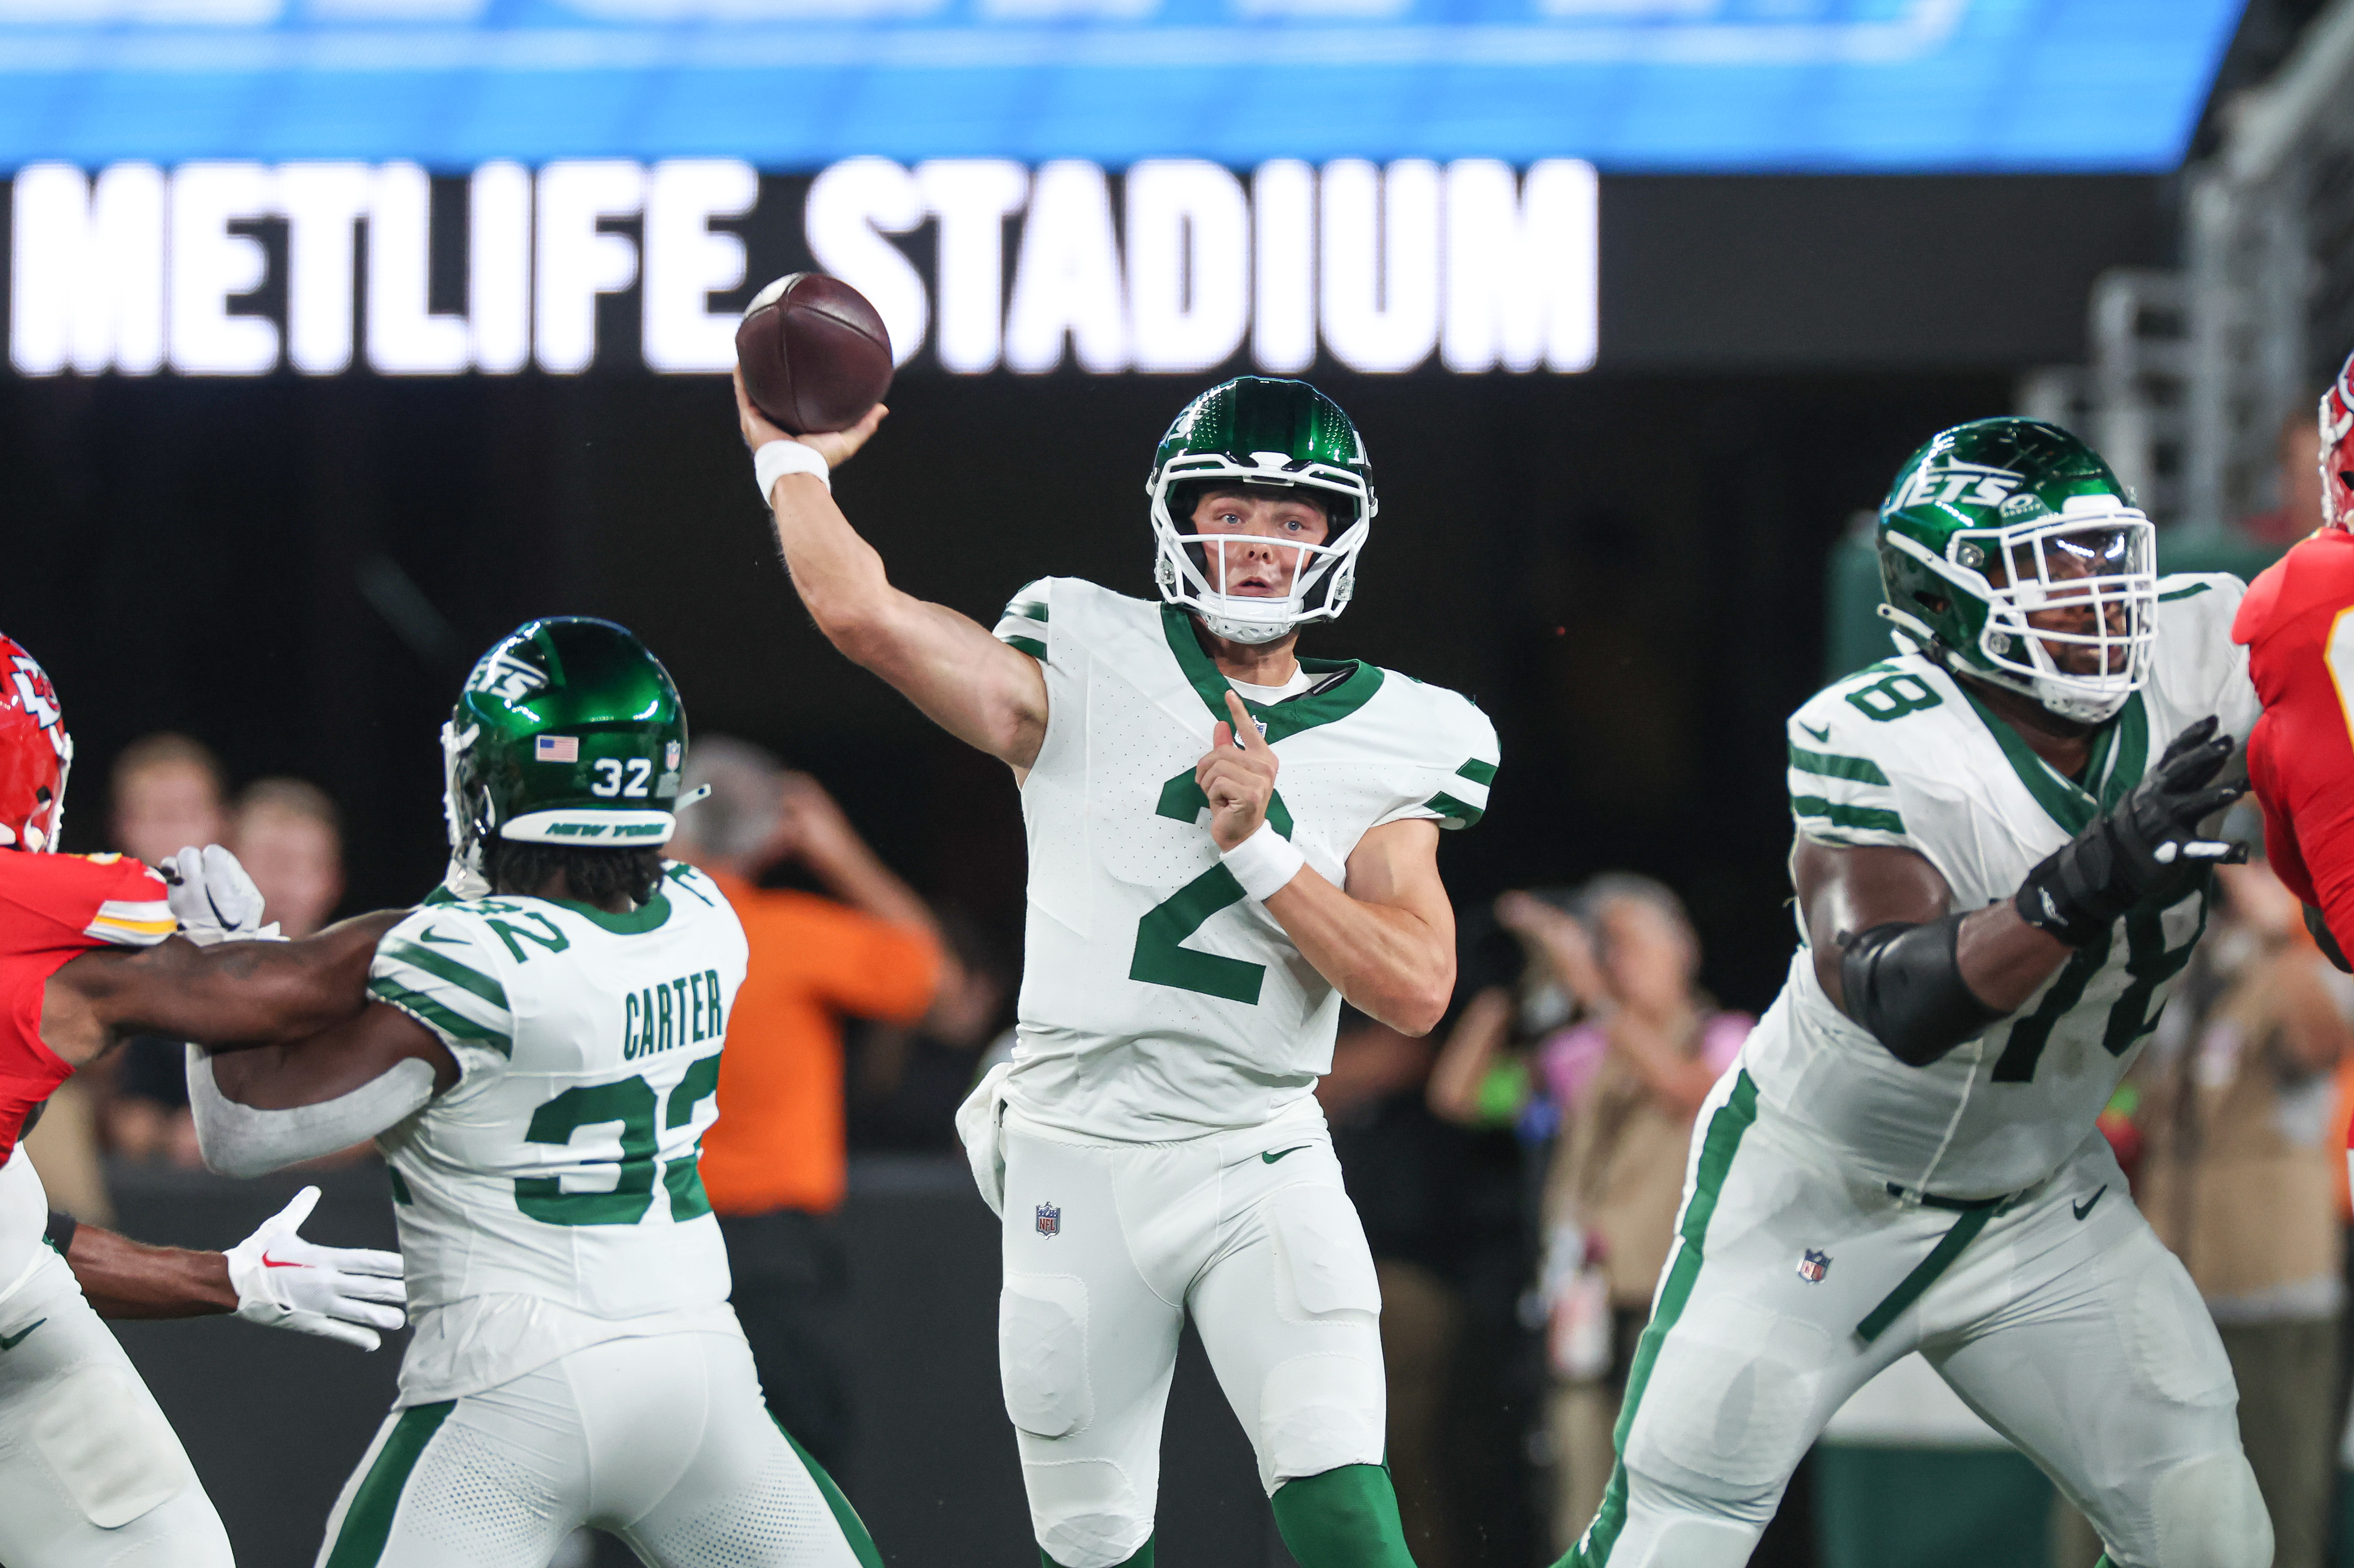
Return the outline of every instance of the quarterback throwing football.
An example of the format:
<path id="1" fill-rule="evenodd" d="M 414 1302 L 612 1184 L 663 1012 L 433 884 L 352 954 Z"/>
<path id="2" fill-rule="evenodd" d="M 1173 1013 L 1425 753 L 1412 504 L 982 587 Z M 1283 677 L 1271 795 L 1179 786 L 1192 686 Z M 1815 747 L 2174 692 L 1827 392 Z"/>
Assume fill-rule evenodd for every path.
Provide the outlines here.
<path id="1" fill-rule="evenodd" d="M 2042 1467 L 2101 1532 L 2110 1568 L 2266 1568 L 2274 1551 L 2267 1514 L 2239 1442 L 2231 1366 L 2191 1280 L 2143 1220 L 2094 1119 L 2150 1031 L 2204 924 L 2211 863 L 2232 853 L 2200 826 L 2240 792 L 2214 781 L 2256 715 L 2244 662 L 2226 635 L 2243 587 L 2228 576 L 2158 577 L 2151 527 L 2097 455 L 2055 426 L 1994 418 L 1944 431 L 1908 462 L 1881 510 L 1878 546 L 1889 618 L 1913 650 L 1836 683 L 1799 708 L 1787 730 L 1800 945 L 1783 991 L 1701 1111 L 1676 1240 L 1634 1361 L 1617 1437 L 1620 1460 L 1597 1516 L 1565 1563 L 1579 1568 L 1740 1568 L 1808 1446 L 1850 1393 L 1917 1349 L 1967 1402 Z"/>
<path id="2" fill-rule="evenodd" d="M 1014 1060 L 984 1081 L 958 1119 L 984 1195 L 1003 1216 L 1001 1371 L 1042 1556 L 1060 1568 L 1151 1563 L 1161 1422 L 1182 1321 L 1191 1313 L 1226 1396 L 1248 1434 L 1284 1539 L 1303 1568 L 1405 1568 L 1409 1563 L 1384 1458 L 1384 1398 L 1374 1268 L 1311 1089 L 1329 1066 L 1341 1000 L 1415 1035 L 1436 1024 L 1453 988 L 1453 920 L 1435 860 L 1439 829 L 1477 821 L 1497 767 L 1493 727 L 1466 699 L 1363 662 L 1297 658 L 1298 628 L 1341 613 L 1376 506 L 1363 444 L 1342 410 L 1305 382 L 1244 377 L 1196 397 L 1162 439 L 1148 483 L 1161 602 L 1129 599 L 1077 578 L 1047 578 L 1021 589 L 994 630 L 901 592 L 832 501 L 826 472 L 873 435 L 880 408 L 852 431 L 794 440 L 753 408 L 738 382 L 740 418 L 795 586 L 823 632 L 950 732 L 1012 766 L 1021 787 L 1030 853 L 1024 979 Z"/>

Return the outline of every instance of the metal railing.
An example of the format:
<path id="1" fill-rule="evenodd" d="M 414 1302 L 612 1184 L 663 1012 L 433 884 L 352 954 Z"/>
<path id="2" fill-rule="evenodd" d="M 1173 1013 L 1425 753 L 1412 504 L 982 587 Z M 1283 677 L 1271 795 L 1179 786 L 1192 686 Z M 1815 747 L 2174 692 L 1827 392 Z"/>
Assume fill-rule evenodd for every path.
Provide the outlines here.
<path id="1" fill-rule="evenodd" d="M 2181 270 L 2115 270 L 2097 280 L 2090 302 L 2090 366 L 2031 372 L 2019 390 L 2020 411 L 2071 426 L 2102 450 L 2154 517 L 2191 535 L 2219 535 L 2230 522 L 2273 504 L 2278 433 L 2285 418 L 2306 407 L 2354 343 L 2354 0 L 2338 0 L 2311 23 L 2280 71 L 2225 106 L 2220 151 L 2186 172 Z"/>

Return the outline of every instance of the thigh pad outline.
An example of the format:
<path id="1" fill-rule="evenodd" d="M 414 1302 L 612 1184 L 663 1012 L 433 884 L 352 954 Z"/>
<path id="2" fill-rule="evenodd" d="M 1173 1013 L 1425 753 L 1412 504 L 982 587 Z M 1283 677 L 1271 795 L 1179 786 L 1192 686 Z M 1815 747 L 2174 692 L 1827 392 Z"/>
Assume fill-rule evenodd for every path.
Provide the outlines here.
<path id="1" fill-rule="evenodd" d="M 1321 1319 L 1350 1311 L 1378 1315 L 1381 1304 L 1378 1280 L 1358 1214 L 1343 1190 L 1334 1186 L 1303 1182 L 1279 1189 L 1266 1203 L 1282 1264 L 1278 1291 L 1289 1298 L 1278 1303 L 1286 1315 Z"/>
<path id="2" fill-rule="evenodd" d="M 101 1529 L 117 1529 L 136 1520 L 196 1484 L 196 1477 L 177 1438 L 144 1385 L 127 1365 L 101 1359 L 75 1368 L 45 1389 L 27 1422 L 33 1443 L 87 1519 Z"/>
<path id="3" fill-rule="evenodd" d="M 1628 1467 L 1679 1480 L 1703 1496 L 1723 1489 L 1725 1501 L 1783 1484 L 1805 1451 L 1835 1353 L 1830 1335 L 1817 1324 L 1776 1314 L 1721 1288 L 1704 1299 L 1695 1298 L 1667 1335 L 1642 1395 L 1626 1446 Z"/>
<path id="4" fill-rule="evenodd" d="M 1076 1276 L 1007 1274 L 1001 1295 L 1000 1334 L 1001 1375 L 1006 1411 L 1015 1427 L 1044 1439 L 1067 1436 L 1087 1427 L 1095 1416 L 1087 1344 L 1088 1298 L 1085 1281 Z"/>

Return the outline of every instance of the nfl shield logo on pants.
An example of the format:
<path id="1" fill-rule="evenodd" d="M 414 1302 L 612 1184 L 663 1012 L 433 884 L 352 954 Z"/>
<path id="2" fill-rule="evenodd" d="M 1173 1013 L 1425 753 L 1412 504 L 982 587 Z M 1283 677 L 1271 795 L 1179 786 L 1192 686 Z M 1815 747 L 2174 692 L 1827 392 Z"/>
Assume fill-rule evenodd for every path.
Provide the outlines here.
<path id="1" fill-rule="evenodd" d="M 1807 1248 L 1797 1266 L 1797 1272 L 1801 1278 L 1809 1283 L 1819 1283 L 1825 1277 L 1831 1261 L 1826 1253 Z"/>
<path id="2" fill-rule="evenodd" d="M 1035 1207 L 1035 1229 L 1040 1235 L 1052 1238 L 1059 1234 L 1060 1208 L 1043 1202 Z"/>

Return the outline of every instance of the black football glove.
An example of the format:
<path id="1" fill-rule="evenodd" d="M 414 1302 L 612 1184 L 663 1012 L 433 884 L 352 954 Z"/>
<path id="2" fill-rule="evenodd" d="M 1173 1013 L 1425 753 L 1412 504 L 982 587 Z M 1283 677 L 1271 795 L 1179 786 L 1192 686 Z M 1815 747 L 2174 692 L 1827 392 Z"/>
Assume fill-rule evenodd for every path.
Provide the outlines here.
<path id="1" fill-rule="evenodd" d="M 2211 784 L 2236 746 L 2232 736 L 2217 734 L 2218 719 L 2210 715 L 2182 731 L 2157 764 L 2113 810 L 2101 816 L 2029 873 L 2012 901 L 2020 918 L 2073 947 L 2085 944 L 2138 903 L 2171 904 L 2190 894 L 2210 865 L 2244 862 L 2246 846 L 2200 837 L 2198 824 L 2243 794 L 2245 784 Z"/>

